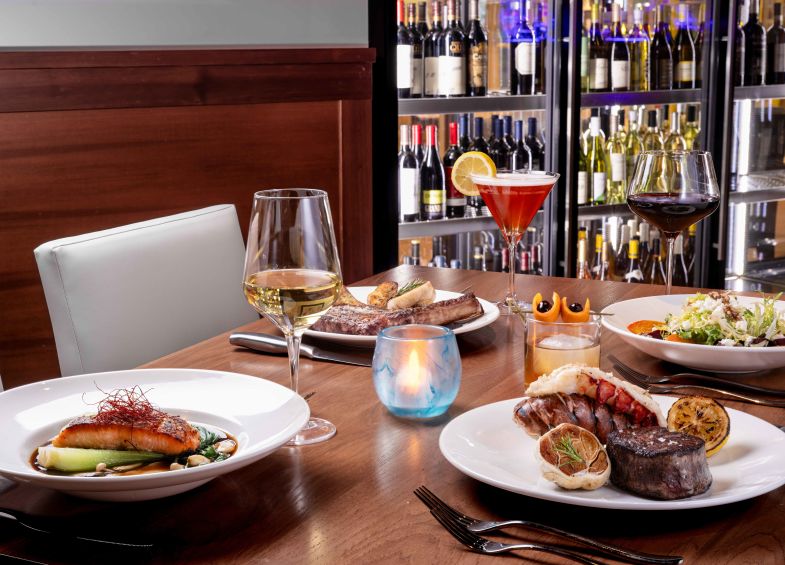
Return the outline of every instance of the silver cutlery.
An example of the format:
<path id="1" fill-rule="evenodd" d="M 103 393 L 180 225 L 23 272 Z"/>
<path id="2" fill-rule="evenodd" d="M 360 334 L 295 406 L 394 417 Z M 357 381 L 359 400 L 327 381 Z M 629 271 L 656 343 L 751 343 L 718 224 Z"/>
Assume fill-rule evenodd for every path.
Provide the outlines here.
<path id="1" fill-rule="evenodd" d="M 464 528 L 459 522 L 455 521 L 438 509 L 431 509 L 431 513 L 437 520 L 454 538 L 474 551 L 485 554 L 497 554 L 515 550 L 527 550 L 553 554 L 586 565 L 600 565 L 599 563 L 572 551 L 554 546 L 530 543 L 507 544 L 490 540 L 477 535 Z"/>
<path id="2" fill-rule="evenodd" d="M 425 486 L 420 486 L 414 492 L 423 503 L 432 511 L 437 511 L 448 516 L 468 531 L 475 534 L 489 532 L 511 526 L 520 526 L 558 536 L 595 549 L 599 554 L 617 559 L 623 559 L 635 563 L 658 564 L 678 564 L 683 562 L 683 557 L 639 553 L 588 538 L 550 526 L 525 520 L 486 521 L 470 517 L 461 513 L 439 498 Z"/>
<path id="3" fill-rule="evenodd" d="M 613 355 L 609 355 L 608 358 L 613 365 L 625 369 L 628 373 L 633 375 L 640 380 L 652 384 L 667 384 L 675 380 L 689 379 L 709 383 L 713 383 L 726 386 L 740 390 L 780 397 L 785 397 L 785 390 L 767 388 L 736 381 L 731 381 L 721 378 L 700 374 L 687 372 L 683 372 L 661 377 L 654 377 L 640 372 L 621 361 Z"/>
<path id="4" fill-rule="evenodd" d="M 257 351 L 278 355 L 287 355 L 287 347 L 285 337 L 261 333 L 245 332 L 238 332 L 230 335 L 229 341 L 233 345 L 245 347 Z M 301 343 L 300 350 L 301 356 L 312 359 L 369 367 L 371 366 L 370 350 L 354 351 L 347 350 L 339 352 L 326 350 L 310 344 Z"/>
<path id="5" fill-rule="evenodd" d="M 762 399 L 743 394 L 725 390 L 706 386 L 690 384 L 653 384 L 639 379 L 633 374 L 625 370 L 625 368 L 618 365 L 614 365 L 615 369 L 625 380 L 654 394 L 667 394 L 687 389 L 692 390 L 700 390 L 722 395 L 725 399 L 739 401 L 759 405 L 777 407 L 785 407 L 785 400 L 769 399 Z"/>
<path id="6" fill-rule="evenodd" d="M 113 547 L 119 549 L 148 550 L 153 548 L 153 543 L 132 543 L 116 540 L 110 540 L 78 535 L 65 531 L 56 531 L 52 529 L 48 529 L 39 524 L 37 520 L 20 511 L 13 510 L 4 508 L 0 508 L 0 518 L 12 520 L 18 525 L 37 534 L 43 534 L 85 542 L 100 544 Z"/>

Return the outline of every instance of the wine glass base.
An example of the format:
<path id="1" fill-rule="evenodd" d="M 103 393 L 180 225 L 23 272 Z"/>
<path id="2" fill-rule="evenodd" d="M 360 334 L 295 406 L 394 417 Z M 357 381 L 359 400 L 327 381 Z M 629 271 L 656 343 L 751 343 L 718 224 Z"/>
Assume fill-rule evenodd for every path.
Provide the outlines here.
<path id="1" fill-rule="evenodd" d="M 507 298 L 496 303 L 501 315 L 520 315 L 523 313 L 531 312 L 532 308 L 532 304 L 522 300 Z"/>
<path id="2" fill-rule="evenodd" d="M 333 437 L 337 431 L 335 425 L 324 419 L 311 417 L 304 427 L 291 439 L 287 442 L 286 446 L 300 446 L 323 442 Z"/>

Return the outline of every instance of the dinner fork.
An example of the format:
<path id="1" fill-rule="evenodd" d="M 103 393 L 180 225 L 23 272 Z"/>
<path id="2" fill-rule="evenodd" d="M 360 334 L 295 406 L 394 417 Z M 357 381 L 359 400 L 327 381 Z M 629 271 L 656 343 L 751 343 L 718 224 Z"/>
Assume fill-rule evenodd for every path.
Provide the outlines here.
<path id="1" fill-rule="evenodd" d="M 474 551 L 485 554 L 496 554 L 516 550 L 528 550 L 554 554 L 585 565 L 600 565 L 599 563 L 573 551 L 553 546 L 531 543 L 506 544 L 484 538 L 466 529 L 459 523 L 437 509 L 432 509 L 431 513 L 437 520 L 454 538 Z"/>
<path id="2" fill-rule="evenodd" d="M 617 559 L 623 559 L 635 563 L 658 564 L 679 564 L 683 562 L 683 558 L 679 556 L 673 556 L 638 553 L 607 544 L 550 526 L 525 520 L 486 521 L 470 517 L 461 513 L 449 505 L 424 486 L 419 486 L 414 492 L 423 503 L 432 511 L 436 510 L 449 516 L 469 531 L 473 533 L 481 533 L 494 531 L 509 526 L 521 526 L 555 535 L 593 548 L 600 554 Z"/>
<path id="3" fill-rule="evenodd" d="M 785 390 L 766 388 L 735 381 L 731 381 L 716 377 L 694 373 L 687 372 L 683 372 L 661 377 L 657 377 L 651 376 L 636 370 L 623 362 L 611 354 L 607 356 L 613 365 L 623 368 L 629 373 L 633 375 L 640 380 L 652 384 L 666 384 L 678 379 L 692 379 L 709 383 L 714 383 L 727 386 L 741 390 L 781 397 L 785 397 Z"/>
<path id="4" fill-rule="evenodd" d="M 769 399 L 762 399 L 730 391 L 705 386 L 688 384 L 652 384 L 646 381 L 641 380 L 618 364 L 613 366 L 619 374 L 629 382 L 644 389 L 653 394 L 664 394 L 673 393 L 684 389 L 701 390 L 721 394 L 729 400 L 735 400 L 760 405 L 778 407 L 785 407 L 785 400 Z"/>

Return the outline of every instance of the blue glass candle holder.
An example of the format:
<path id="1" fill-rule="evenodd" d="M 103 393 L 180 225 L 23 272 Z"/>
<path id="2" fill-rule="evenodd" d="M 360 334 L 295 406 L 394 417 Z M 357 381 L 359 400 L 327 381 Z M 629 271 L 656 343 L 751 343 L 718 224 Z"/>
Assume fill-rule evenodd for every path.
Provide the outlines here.
<path id="1" fill-rule="evenodd" d="M 459 390 L 462 370 L 460 355 L 454 333 L 446 327 L 427 325 L 407 325 L 386 328 L 378 335 L 372 364 L 374 384 L 378 397 L 391 413 L 397 416 L 409 418 L 431 418 L 445 413 L 456 397 Z"/>

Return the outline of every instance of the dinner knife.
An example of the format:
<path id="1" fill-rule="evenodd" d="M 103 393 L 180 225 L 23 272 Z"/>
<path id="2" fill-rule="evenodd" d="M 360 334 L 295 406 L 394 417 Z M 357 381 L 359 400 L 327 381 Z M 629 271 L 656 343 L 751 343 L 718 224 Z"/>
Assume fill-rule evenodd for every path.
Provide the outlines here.
<path id="1" fill-rule="evenodd" d="M 285 338 L 279 336 L 261 333 L 245 332 L 231 333 L 229 340 L 231 344 L 244 347 L 266 353 L 281 355 L 286 355 L 288 351 Z M 372 365 L 367 351 L 358 352 L 350 351 L 339 352 L 325 350 L 309 344 L 301 343 L 300 350 L 301 355 L 307 358 L 368 367 Z"/>

